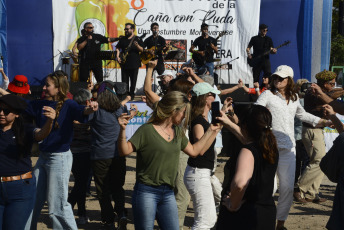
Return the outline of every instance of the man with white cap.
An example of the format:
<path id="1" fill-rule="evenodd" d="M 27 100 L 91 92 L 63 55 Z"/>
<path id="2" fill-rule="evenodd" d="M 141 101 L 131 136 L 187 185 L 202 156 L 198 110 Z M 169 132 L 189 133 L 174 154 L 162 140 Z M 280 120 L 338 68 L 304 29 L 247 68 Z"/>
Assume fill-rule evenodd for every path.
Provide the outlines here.
<path id="1" fill-rule="evenodd" d="M 331 125 L 328 121 L 315 116 L 306 112 L 300 103 L 297 94 L 293 92 L 294 84 L 293 79 L 294 73 L 292 68 L 286 65 L 280 65 L 272 75 L 272 81 L 273 83 L 270 90 L 264 91 L 259 97 L 256 103 L 257 104 L 267 107 L 270 111 L 272 115 L 272 130 L 276 138 L 279 154 L 279 158 L 277 171 L 277 175 L 279 178 L 279 194 L 276 219 L 277 219 L 277 230 L 287 230 L 284 226 L 285 221 L 287 218 L 293 199 L 294 182 L 296 161 L 295 155 L 294 122 L 294 118 L 295 116 L 303 122 L 310 124 L 314 127 L 321 127 Z"/>
<path id="2" fill-rule="evenodd" d="M 163 75 L 159 75 L 158 78 L 160 78 L 159 84 L 161 88 L 163 93 L 165 94 L 168 88 L 169 84 L 172 79 L 174 79 L 175 75 L 171 70 L 166 70 L 161 74 Z"/>

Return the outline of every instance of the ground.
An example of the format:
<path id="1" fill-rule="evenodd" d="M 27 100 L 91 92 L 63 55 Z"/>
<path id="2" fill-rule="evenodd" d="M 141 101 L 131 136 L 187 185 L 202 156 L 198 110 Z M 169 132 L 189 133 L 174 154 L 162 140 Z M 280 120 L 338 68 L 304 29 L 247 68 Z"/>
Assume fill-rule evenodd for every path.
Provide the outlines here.
<path id="1" fill-rule="evenodd" d="M 335 188 L 336 184 L 332 183 L 325 177 L 322 184 L 321 189 L 322 196 L 329 200 L 320 204 L 308 203 L 304 205 L 294 203 L 290 211 L 288 219 L 285 225 L 289 230 L 298 229 L 310 229 L 315 230 L 326 229 L 325 227 L 331 213 Z M 135 154 L 133 154 L 127 158 L 127 171 L 125 187 L 126 193 L 126 207 L 129 213 L 128 216 L 130 220 L 127 227 L 128 230 L 133 230 L 134 228 L 132 222 L 131 197 L 135 181 L 135 172 L 136 158 Z M 100 208 L 97 199 L 93 196 L 87 198 L 87 214 L 90 219 L 90 223 L 79 227 L 79 229 L 91 230 L 100 228 Z M 52 229 L 51 222 L 48 215 L 47 207 L 46 205 L 42 211 L 40 220 L 38 226 L 38 230 Z M 223 169 L 225 164 L 228 159 L 227 157 L 219 157 L 219 163 L 216 171 L 216 175 L 222 182 L 223 178 Z M 191 229 L 193 221 L 193 216 L 192 201 L 190 203 L 185 221 L 185 225 L 184 229 Z M 94 183 L 92 180 L 92 194 L 95 195 L 95 190 Z M 73 178 L 71 175 L 70 188 L 73 186 Z M 33 157 L 33 163 L 37 162 L 37 157 Z M 277 202 L 278 195 L 276 193 L 275 199 Z M 155 229 L 159 229 L 156 224 Z M 76 215 L 76 210 L 73 211 Z"/>

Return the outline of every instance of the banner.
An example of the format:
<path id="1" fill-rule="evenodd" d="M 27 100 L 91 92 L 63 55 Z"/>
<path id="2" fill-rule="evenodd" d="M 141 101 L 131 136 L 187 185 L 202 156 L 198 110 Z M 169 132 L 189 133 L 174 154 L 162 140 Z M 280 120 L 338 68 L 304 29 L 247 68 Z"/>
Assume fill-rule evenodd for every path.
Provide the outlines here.
<path id="1" fill-rule="evenodd" d="M 159 23 L 160 29 L 159 36 L 176 41 L 182 41 L 186 40 L 186 44 L 180 43 L 186 51 L 186 58 L 190 59 L 191 55 L 188 51 L 193 41 L 201 35 L 200 27 L 203 21 L 209 25 L 209 35 L 215 38 L 223 31 L 225 35 L 218 39 L 218 52 L 215 58 L 219 60 L 214 64 L 222 64 L 238 58 L 232 62 L 233 70 L 221 70 L 219 76 L 221 75 L 220 83 L 236 83 L 240 77 L 246 83 L 252 83 L 252 72 L 246 61 L 246 54 L 245 50 L 251 37 L 258 34 L 260 7 L 260 0 L 244 0 L 240 1 L 226 0 L 105 0 L 84 0 L 80 1 L 62 0 L 53 0 L 54 55 L 58 55 L 54 59 L 54 68 L 61 67 L 61 56 L 69 55 L 67 50 L 71 50 L 75 42 L 79 38 L 85 22 L 92 22 L 95 28 L 95 32 L 110 37 L 117 37 L 124 34 L 124 24 L 130 22 L 137 26 L 135 33 L 139 36 L 144 34 L 151 35 L 150 26 L 153 22 Z M 119 66 L 113 61 L 104 62 L 105 69 L 104 74 L 106 79 L 117 81 L 121 80 Z M 142 87 L 146 70 L 141 67 L 137 84 L 137 88 Z M 104 44 L 101 50 L 109 50 L 113 49 L 110 44 Z"/>
<path id="2" fill-rule="evenodd" d="M 136 116 L 132 118 L 127 126 L 126 130 L 126 134 L 127 140 L 129 140 L 139 127 L 147 122 L 151 116 L 152 110 L 152 109 L 147 106 L 146 103 L 142 102 L 129 102 L 131 103 L 127 103 L 126 105 L 128 109 L 131 108 L 131 105 L 134 104 L 137 106 L 138 110 L 138 112 Z"/>

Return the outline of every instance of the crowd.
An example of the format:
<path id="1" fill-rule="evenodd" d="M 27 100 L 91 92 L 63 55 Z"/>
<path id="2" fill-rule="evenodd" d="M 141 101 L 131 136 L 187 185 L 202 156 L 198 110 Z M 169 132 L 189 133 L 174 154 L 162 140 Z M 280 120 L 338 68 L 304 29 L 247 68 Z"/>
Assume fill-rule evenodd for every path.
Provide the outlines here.
<path id="1" fill-rule="evenodd" d="M 101 229 L 125 229 L 129 220 L 125 204 L 126 156 L 136 151 L 136 180 L 132 197 L 133 222 L 136 229 L 153 229 L 155 219 L 161 229 L 174 230 L 183 229 L 185 215 L 189 202 L 193 201 L 194 217 L 192 229 L 237 229 L 286 230 L 286 222 L 293 200 L 301 203 L 326 201 L 318 191 L 324 175 L 320 163 L 325 154 L 322 127 L 335 127 L 341 134 L 334 143 L 332 152 L 338 152 L 343 142 L 343 126 L 334 113 L 344 114 L 344 104 L 334 99 L 343 95 L 343 89 L 334 89 L 336 74 L 325 70 L 315 75 L 317 82 L 303 92 L 304 84 L 294 85 L 294 71 L 290 66 L 280 65 L 273 74 L 264 74 L 262 84 L 255 83 L 255 89 L 248 89 L 241 80 L 233 88 L 218 90 L 214 84 L 212 74 L 197 75 L 191 67 L 185 66 L 182 73 L 164 80 L 166 91 L 160 96 L 152 88 L 152 74 L 159 60 L 148 62 L 143 99 L 153 110 L 150 119 L 136 131 L 129 140 L 126 135 L 127 124 L 138 113 L 136 105 L 127 109 L 126 104 L 133 96 L 133 91 L 117 89 L 112 81 L 102 81 L 94 85 L 90 83 L 87 89 L 81 89 L 72 96 L 69 91 L 68 75 L 62 71 L 55 71 L 46 77 L 41 101 L 29 98 L 30 87 L 25 76 L 17 74 L 12 82 L 0 89 L 0 133 L 0 229 L 36 229 L 43 205 L 47 202 L 49 217 L 54 229 L 77 229 L 79 225 L 87 224 L 86 195 L 90 181 L 93 175 L 100 208 Z M 327 225 L 327 229 L 344 229 L 343 194 L 344 173 L 343 159 L 339 152 L 334 178 L 338 182 L 332 214 Z M 214 173 L 217 163 L 217 157 L 222 147 L 221 129 L 227 129 L 234 134 L 241 146 L 240 151 L 232 154 L 226 165 L 225 178 L 222 185 Z M 229 97 L 221 102 L 219 96 L 240 89 L 258 96 L 256 102 L 251 104 L 239 118 L 233 106 L 233 99 Z M 31 147 L 34 142 L 39 142 L 39 159 L 32 170 Z M 302 138 L 295 138 L 295 123 L 295 117 L 303 123 Z M 71 171 L 75 179 L 74 188 L 69 192 L 68 187 Z M 277 207 L 273 198 L 278 186 L 279 192 Z M 215 113 L 215 105 L 223 105 L 219 113 Z M 73 211 L 76 204 L 78 209 L 76 222 Z"/>

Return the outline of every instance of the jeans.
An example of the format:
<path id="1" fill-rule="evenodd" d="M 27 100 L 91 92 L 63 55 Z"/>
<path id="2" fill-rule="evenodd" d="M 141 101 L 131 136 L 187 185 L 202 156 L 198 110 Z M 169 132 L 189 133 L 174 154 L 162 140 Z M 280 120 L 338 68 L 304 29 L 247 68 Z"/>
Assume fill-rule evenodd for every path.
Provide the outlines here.
<path id="1" fill-rule="evenodd" d="M 115 219 L 114 212 L 116 212 L 119 217 L 123 216 L 125 209 L 125 192 L 123 187 L 125 183 L 126 167 L 126 157 L 115 157 L 111 159 L 97 160 L 93 160 L 91 161 L 93 171 L 97 194 L 101 210 L 101 218 L 102 222 L 109 224 L 113 223 Z M 115 203 L 115 207 L 112 206 L 112 198 Z"/>
<path id="2" fill-rule="evenodd" d="M 279 158 L 277 170 L 277 175 L 279 179 L 279 195 L 278 199 L 277 212 L 276 216 L 277 220 L 285 221 L 287 219 L 291 206 L 293 202 L 294 182 L 295 174 L 296 161 L 295 152 L 295 148 L 289 149 L 285 149 L 279 148 Z"/>
<path id="3" fill-rule="evenodd" d="M 197 65 L 198 72 L 202 73 L 206 71 L 205 70 L 209 71 L 209 75 L 214 76 L 214 63 L 212 62 L 208 62 L 206 63 L 202 66 Z"/>
<path id="4" fill-rule="evenodd" d="M 194 223 L 191 230 L 202 229 L 211 229 L 215 225 L 217 217 L 212 185 L 211 180 L 211 175 L 212 173 L 210 169 L 200 168 L 195 168 L 188 165 L 185 170 L 184 181 L 185 185 L 189 192 L 192 200 L 195 213 Z"/>
<path id="5" fill-rule="evenodd" d="M 0 187 L 0 229 L 7 230 L 22 230 L 25 226 L 28 219 L 33 209 L 34 205 L 36 190 L 36 180 L 33 175 L 33 178 L 27 179 L 23 179 L 15 181 L 9 182 L 1 182 Z"/>
<path id="6" fill-rule="evenodd" d="M 53 229 L 69 229 L 76 230 L 77 228 L 72 209 L 70 203 L 67 202 L 68 194 L 68 186 L 72 164 L 73 159 L 70 151 L 65 152 L 53 153 L 43 152 L 41 153 L 35 167 L 33 172 L 37 179 L 37 189 L 35 205 L 32 215 L 27 224 L 25 229 L 29 229 L 29 225 L 31 220 L 31 230 L 37 230 L 37 222 L 44 204 L 46 200 L 48 204 L 48 212 L 53 225 Z"/>
<path id="7" fill-rule="evenodd" d="M 74 153 L 73 156 L 73 160 L 72 171 L 75 181 L 74 186 L 68 198 L 68 201 L 71 205 L 73 209 L 75 205 L 76 203 L 78 207 L 78 216 L 85 216 L 86 214 L 86 210 L 85 206 L 86 200 L 86 193 L 88 184 L 91 165 L 90 158 L 90 154 L 91 153 L 88 152 L 84 153 Z"/>
<path id="8" fill-rule="evenodd" d="M 137 182 L 135 183 L 132 201 L 133 212 L 134 218 L 134 225 L 136 230 L 150 230 L 154 228 L 154 221 L 156 217 L 160 229 L 175 230 L 179 230 L 178 213 L 176 202 L 173 190 L 170 186 L 166 185 L 154 186 L 150 186 Z"/>

